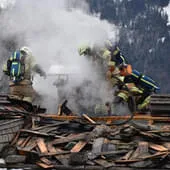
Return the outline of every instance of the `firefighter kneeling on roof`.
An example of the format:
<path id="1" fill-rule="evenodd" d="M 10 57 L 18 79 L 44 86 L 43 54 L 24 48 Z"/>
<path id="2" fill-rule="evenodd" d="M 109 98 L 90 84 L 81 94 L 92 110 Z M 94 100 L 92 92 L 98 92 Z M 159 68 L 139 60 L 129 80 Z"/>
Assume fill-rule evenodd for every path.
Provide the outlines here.
<path id="1" fill-rule="evenodd" d="M 39 65 L 35 63 L 35 60 L 30 49 L 27 47 L 23 47 L 10 54 L 12 55 L 8 58 L 7 62 L 4 66 L 3 71 L 5 74 L 9 76 L 9 81 L 10 93 L 9 97 L 14 98 L 12 99 L 22 100 L 27 102 L 32 103 L 35 98 L 36 94 L 36 93 L 32 86 L 32 82 L 33 78 L 32 73 L 37 73 L 41 76 L 46 77 L 46 75 L 45 73 Z"/>
<path id="2" fill-rule="evenodd" d="M 157 92 L 160 88 L 154 80 L 153 80 L 149 77 L 141 73 L 136 70 L 133 70 L 129 71 L 129 65 L 123 65 L 119 67 L 120 71 L 120 75 L 125 77 L 124 78 L 123 83 L 125 84 L 127 88 L 124 88 L 123 85 L 121 90 L 117 93 L 117 96 L 115 102 L 118 103 L 122 101 L 126 101 L 127 102 L 129 95 L 135 96 L 137 108 L 137 110 L 140 110 L 147 109 L 148 106 L 150 101 L 150 95 Z M 127 89 L 128 87 L 128 91 Z"/>

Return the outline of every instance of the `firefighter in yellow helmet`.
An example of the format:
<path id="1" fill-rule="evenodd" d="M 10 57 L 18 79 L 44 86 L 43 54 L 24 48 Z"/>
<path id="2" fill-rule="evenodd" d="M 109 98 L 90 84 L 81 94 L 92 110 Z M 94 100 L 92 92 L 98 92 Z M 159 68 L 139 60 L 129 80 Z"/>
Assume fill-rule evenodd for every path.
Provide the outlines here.
<path id="1" fill-rule="evenodd" d="M 120 75 L 120 67 L 123 65 L 127 65 L 127 61 L 126 63 L 124 56 L 122 55 L 120 50 L 118 46 L 112 45 L 113 44 L 109 41 L 108 41 L 105 46 L 106 46 L 109 52 L 110 52 L 108 56 L 106 57 L 109 58 L 108 65 L 108 69 L 106 73 L 106 80 L 110 82 L 109 83 L 111 87 L 111 88 L 117 85 L 118 85 L 119 81 L 120 80 L 118 79 L 123 80 L 124 76 L 122 75 Z"/>
<path id="2" fill-rule="evenodd" d="M 125 65 L 122 69 L 128 70 L 127 71 L 126 74 L 124 70 L 120 70 L 120 74 L 122 75 L 123 74 L 125 78 L 124 79 L 123 83 L 125 84 L 128 89 L 120 89 L 119 93 L 117 95 L 117 102 L 126 101 L 128 100 L 129 95 L 131 95 L 135 96 L 137 106 L 135 107 L 139 110 L 143 109 L 147 109 L 148 106 L 150 101 L 150 95 L 159 91 L 160 89 L 156 82 L 149 77 L 141 73 L 134 69 L 130 71 L 128 71 L 129 68 L 125 68 Z"/>
<path id="3" fill-rule="evenodd" d="M 26 101 L 30 103 L 32 103 L 35 98 L 36 94 L 36 93 L 32 86 L 33 74 L 33 73 L 37 73 L 41 76 L 46 77 L 46 74 L 38 64 L 36 64 L 34 56 L 33 57 L 32 52 L 28 47 L 24 46 L 18 50 L 14 51 L 8 59 L 6 64 L 4 65 L 3 72 L 7 75 L 9 76 L 9 89 L 10 87 L 9 97 L 15 99 Z"/>
<path id="4" fill-rule="evenodd" d="M 104 60 L 102 56 L 103 52 L 103 49 L 100 44 L 95 43 L 95 44 L 92 45 L 94 46 L 84 45 L 78 48 L 79 55 L 83 55 L 87 57 L 90 62 L 92 63 L 93 67 L 97 69 L 99 71 L 100 69 L 100 72 L 103 78 L 103 75 L 104 77 L 106 71 L 107 63 L 105 59 Z"/>
<path id="5" fill-rule="evenodd" d="M 100 55 L 101 51 L 99 50 L 101 50 L 100 46 L 97 44 L 92 45 L 94 46 L 87 45 L 83 45 L 78 48 L 78 52 L 81 57 L 83 55 L 89 57 L 89 59 L 90 59 L 94 62 L 95 62 L 99 59 L 101 58 L 101 53 Z"/>

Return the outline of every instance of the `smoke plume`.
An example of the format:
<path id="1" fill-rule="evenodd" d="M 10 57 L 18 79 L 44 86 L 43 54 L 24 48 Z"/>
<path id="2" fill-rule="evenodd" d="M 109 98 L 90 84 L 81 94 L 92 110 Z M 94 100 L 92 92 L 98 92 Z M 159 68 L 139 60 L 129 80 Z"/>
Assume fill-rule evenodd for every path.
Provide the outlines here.
<path id="1" fill-rule="evenodd" d="M 67 84 L 61 87 L 56 88 L 54 85 L 58 80 L 58 75 L 51 75 L 44 79 L 35 74 L 33 85 L 36 91 L 44 97 L 43 106 L 48 108 L 48 112 L 56 112 L 58 104 L 65 98 L 67 98 L 69 104 L 73 110 L 80 111 L 76 108 L 78 107 L 77 102 L 79 102 L 85 107 L 87 107 L 95 104 L 98 99 L 107 100 L 106 86 L 104 80 L 99 74 L 98 70 L 94 68 L 92 64 L 83 56 L 79 56 L 77 49 L 81 44 L 89 44 L 91 45 L 97 42 L 102 44 L 106 39 L 111 38 L 115 41 L 117 31 L 116 27 L 104 20 L 98 19 L 100 18 L 89 13 L 88 6 L 84 0 L 47 0 L 24 0 L 8 1 L 5 3 L 0 5 L 3 9 L 0 14 L 0 22 L 1 28 L 0 39 L 0 53 L 3 62 L 6 58 L 12 50 L 3 44 L 8 39 L 8 43 L 14 41 L 14 46 L 12 47 L 18 48 L 21 46 L 29 46 L 31 49 L 37 61 L 48 74 L 51 74 L 49 71 L 54 65 L 64 67 L 62 72 L 66 72 L 71 75 Z M 84 80 L 88 80 L 86 85 L 81 89 L 76 88 L 83 84 Z M 57 74 L 59 71 L 54 69 L 52 74 Z M 79 97 L 75 98 L 78 92 Z M 67 75 L 63 78 L 67 79 Z M 63 96 L 62 100 L 59 96 Z"/>

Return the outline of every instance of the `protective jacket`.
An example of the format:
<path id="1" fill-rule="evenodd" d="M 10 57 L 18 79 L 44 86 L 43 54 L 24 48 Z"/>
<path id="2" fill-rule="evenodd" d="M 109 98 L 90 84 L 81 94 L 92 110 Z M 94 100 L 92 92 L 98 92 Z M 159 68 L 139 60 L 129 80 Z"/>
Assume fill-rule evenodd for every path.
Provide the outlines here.
<path id="1" fill-rule="evenodd" d="M 36 73 L 40 74 L 40 76 L 45 76 L 45 72 L 42 69 L 37 63 L 36 65 L 35 58 L 31 55 L 26 55 L 24 59 L 24 72 L 23 79 L 17 83 L 13 81 L 10 78 L 9 82 L 10 92 L 9 94 L 15 98 L 20 100 L 24 100 L 28 102 L 32 102 L 35 97 L 36 93 L 32 86 L 33 74 Z M 4 73 L 7 73 L 8 66 L 5 63 L 3 70 Z M 15 55 L 16 54 L 15 52 L 11 55 Z M 12 57 L 14 56 L 10 56 Z"/>

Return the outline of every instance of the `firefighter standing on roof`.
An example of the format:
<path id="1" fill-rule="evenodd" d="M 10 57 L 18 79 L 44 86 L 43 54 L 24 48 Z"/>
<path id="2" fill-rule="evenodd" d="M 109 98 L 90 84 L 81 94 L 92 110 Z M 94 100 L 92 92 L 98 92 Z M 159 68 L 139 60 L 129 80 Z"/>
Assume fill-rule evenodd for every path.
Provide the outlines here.
<path id="1" fill-rule="evenodd" d="M 122 75 L 118 74 L 120 73 L 119 67 L 121 67 L 123 65 L 127 65 L 127 63 L 118 46 L 114 46 L 110 43 L 108 41 L 107 45 L 107 49 L 110 51 L 106 53 L 105 51 L 104 56 L 105 59 L 106 57 L 109 61 L 108 62 L 108 69 L 106 73 L 106 79 L 109 83 L 111 88 L 112 88 L 117 85 L 118 85 L 118 79 L 123 80 L 123 79 Z"/>
<path id="2" fill-rule="evenodd" d="M 10 79 L 9 82 L 10 91 L 9 93 L 12 98 L 25 101 L 32 103 L 35 98 L 36 93 L 32 86 L 32 79 L 33 81 L 32 72 L 37 73 L 41 76 L 46 76 L 45 72 L 42 69 L 37 63 L 36 65 L 35 59 L 32 54 L 31 50 L 27 47 L 23 47 L 12 53 L 7 62 L 8 63 L 4 65 L 3 72 L 7 75 L 8 75 Z"/>
<path id="3" fill-rule="evenodd" d="M 149 77 L 141 73 L 136 70 L 133 69 L 131 73 L 123 74 L 124 78 L 125 77 L 123 82 L 128 88 L 128 90 L 124 89 L 122 92 L 121 89 L 117 95 L 117 98 L 119 102 L 123 101 L 127 101 L 130 94 L 131 92 L 131 95 L 136 96 L 136 102 L 137 108 L 138 110 L 147 109 L 148 106 L 150 101 L 150 95 L 159 91 L 160 89 L 156 82 Z M 122 74 L 121 70 L 120 73 L 121 74 Z"/>

